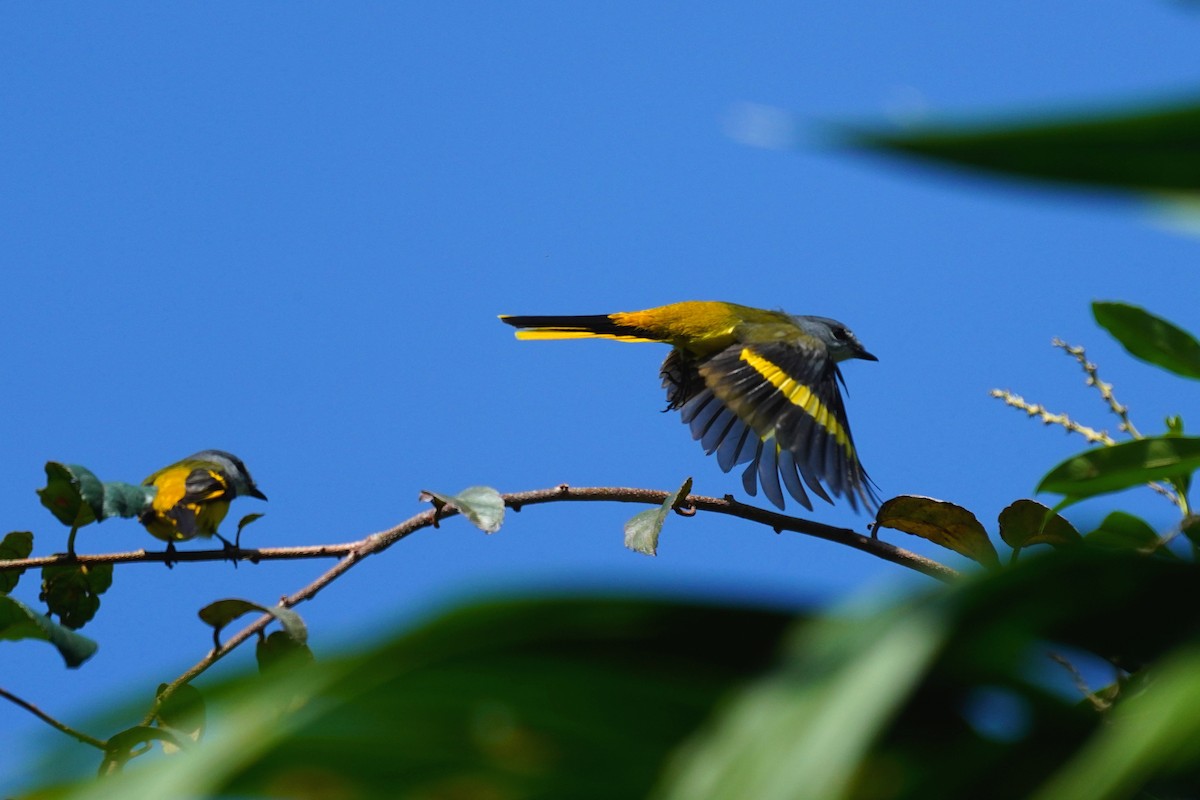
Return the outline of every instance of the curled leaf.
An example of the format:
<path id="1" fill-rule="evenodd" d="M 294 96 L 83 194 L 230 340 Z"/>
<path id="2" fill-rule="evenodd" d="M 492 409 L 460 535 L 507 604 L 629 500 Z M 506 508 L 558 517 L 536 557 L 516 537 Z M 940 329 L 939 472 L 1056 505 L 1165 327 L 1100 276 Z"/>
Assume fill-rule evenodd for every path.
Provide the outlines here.
<path id="1" fill-rule="evenodd" d="M 692 478 L 688 477 L 677 491 L 669 495 L 659 507 L 640 512 L 628 520 L 624 526 L 624 543 L 627 548 L 643 554 L 652 556 L 656 555 L 657 546 L 662 527 L 670 511 L 678 505 L 680 501 L 690 493 L 692 485 Z"/>
<path id="2" fill-rule="evenodd" d="M 273 616 L 281 625 L 286 635 L 297 643 L 304 645 L 307 641 L 307 628 L 301 616 L 292 609 L 279 606 L 265 606 L 245 599 L 232 598 L 215 601 L 205 606 L 198 613 L 202 621 L 214 628 L 214 646 L 219 646 L 219 635 L 221 630 L 234 620 L 248 613 L 264 613 Z"/>
<path id="3" fill-rule="evenodd" d="M 112 517 L 131 518 L 137 517 L 149 509 L 157 492 L 156 487 L 129 484 L 124 482 L 107 482 L 102 485 L 103 496 L 101 520 Z"/>
<path id="4" fill-rule="evenodd" d="M 266 607 L 254 602 L 242 599 L 232 598 L 215 601 L 201 608 L 198 614 L 201 620 L 212 627 L 218 632 L 236 619 L 248 613 L 254 612 L 267 613 Z"/>
<path id="5" fill-rule="evenodd" d="M 56 623 L 48 616 L 35 611 L 19 601 L 7 596 L 0 596 L 0 640 L 40 639 L 51 643 L 60 653 L 69 668 L 76 668 L 94 655 L 98 648 L 97 643 Z"/>
<path id="6" fill-rule="evenodd" d="M 974 515 L 966 509 L 951 503 L 921 496 L 903 495 L 884 502 L 875 517 L 878 526 L 899 530 L 925 539 L 947 548 L 989 567 L 999 567 L 998 555 L 985 530 Z"/>
<path id="7" fill-rule="evenodd" d="M 138 725 L 117 733 L 106 740 L 105 755 L 100 768 L 100 774 L 104 775 L 120 771 L 127 762 L 143 749 L 142 746 L 157 740 L 171 745 L 180 750 L 185 744 L 173 731 L 156 727 Z"/>
<path id="8" fill-rule="evenodd" d="M 496 490 L 485 486 L 474 486 L 466 489 L 455 495 L 447 495 L 424 489 L 419 496 L 420 502 L 431 502 L 439 512 L 448 506 L 458 510 L 474 525 L 488 534 L 494 533 L 499 530 L 503 522 L 505 509 L 503 498 Z"/>

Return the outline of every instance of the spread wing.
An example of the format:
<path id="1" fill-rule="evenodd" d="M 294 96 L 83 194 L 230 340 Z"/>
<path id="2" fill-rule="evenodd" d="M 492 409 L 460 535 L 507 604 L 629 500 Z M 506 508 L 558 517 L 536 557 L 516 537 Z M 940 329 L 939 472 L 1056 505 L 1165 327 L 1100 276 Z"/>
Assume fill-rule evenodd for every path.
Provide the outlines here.
<path id="1" fill-rule="evenodd" d="M 844 496 L 855 510 L 859 501 L 868 509 L 879 506 L 869 478 L 858 460 L 839 387 L 840 372 L 819 342 L 802 339 L 764 344 L 735 344 L 711 357 L 697 367 L 705 385 L 681 407 L 682 418 L 709 454 L 716 453 L 721 469 L 727 472 L 739 464 L 750 462 L 742 477 L 747 493 L 756 495 L 756 482 L 775 506 L 785 507 L 780 481 L 806 509 L 813 509 L 804 486 L 829 503 L 831 495 Z"/>

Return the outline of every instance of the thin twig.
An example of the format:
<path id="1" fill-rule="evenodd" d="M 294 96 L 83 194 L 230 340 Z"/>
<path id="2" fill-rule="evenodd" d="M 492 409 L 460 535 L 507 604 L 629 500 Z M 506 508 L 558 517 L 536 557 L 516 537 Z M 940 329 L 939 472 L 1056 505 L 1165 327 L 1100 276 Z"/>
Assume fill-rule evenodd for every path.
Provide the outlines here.
<path id="1" fill-rule="evenodd" d="M 680 505 L 698 510 L 733 516 L 770 527 L 777 532 L 788 531 L 801 533 L 852 547 L 942 581 L 951 581 L 959 575 L 955 570 L 912 552 L 850 530 L 781 514 L 738 502 L 729 497 L 719 498 L 690 494 Z M 349 548 L 337 563 L 307 586 L 281 599 L 279 605 L 288 609 L 313 598 L 323 589 L 363 559 L 382 551 L 418 530 L 436 525 L 459 512 L 450 505 L 440 509 L 430 508 L 387 530 L 370 535 L 357 542 L 337 546 Z M 506 506 L 518 511 L 526 506 L 565 501 L 600 502 L 622 502 L 661 505 L 671 493 L 657 490 L 611 487 L 572 488 L 564 484 L 547 489 L 501 494 Z M 189 683 L 230 652 L 266 628 L 275 617 L 263 615 L 233 635 L 169 684 L 160 693 L 141 724 L 150 725 L 162 704 L 179 686 Z"/>
<path id="2" fill-rule="evenodd" d="M 1067 658 L 1058 653 L 1050 652 L 1049 657 L 1067 670 L 1078 690 L 1082 695 L 1093 707 L 1097 711 L 1102 712 L 1107 710 L 1112 704 L 1092 691 L 1080 672 Z"/>
<path id="3" fill-rule="evenodd" d="M 106 742 L 74 729 L 54 718 L 33 704 L 0 687 L 0 696 L 25 709 L 53 727 L 83 743 L 104 751 L 107 747 Z"/>
<path id="4" fill-rule="evenodd" d="M 1061 349 L 1076 360 L 1087 375 L 1086 385 L 1095 387 L 1112 412 L 1120 419 L 1120 429 L 1136 439 L 1142 437 L 1130 420 L 1127 407 L 1118 402 L 1114 395 L 1112 385 L 1101 380 L 1098 375 L 1098 369 L 1095 364 L 1087 360 L 1085 349 L 1081 346 L 1072 346 L 1057 337 L 1052 340 L 1052 345 Z"/>
<path id="5" fill-rule="evenodd" d="M 1020 396 L 1008 390 L 993 389 L 989 392 L 990 396 L 1003 400 L 1008 405 L 1026 412 L 1031 417 L 1037 416 L 1047 425 L 1058 425 L 1070 432 L 1078 433 L 1086 438 L 1090 443 L 1110 446 L 1117 443 L 1104 431 L 1098 431 L 1073 420 L 1065 414 L 1056 414 L 1051 412 L 1042 404 L 1030 403 Z"/>
<path id="6" fill-rule="evenodd" d="M 83 565 L 127 563 L 179 563 L 217 561 L 248 561 L 255 564 L 260 561 L 319 558 L 341 558 L 358 546 L 359 542 L 348 543 L 307 546 L 260 548 L 239 548 L 192 551 L 178 550 L 173 552 L 140 550 L 92 555 L 60 553 L 52 555 L 22 559 L 0 560 L 0 572 L 54 565 Z"/>
<path id="7" fill-rule="evenodd" d="M 1058 414 L 1051 412 L 1043 405 L 1026 401 L 1023 397 L 1008 390 L 992 389 L 988 395 L 1002 400 L 1008 405 L 1026 412 L 1031 417 L 1037 416 L 1046 425 L 1058 425 L 1070 432 L 1078 433 L 1086 438 L 1090 444 L 1099 444 L 1105 446 L 1112 446 L 1118 443 L 1105 431 L 1099 431 L 1077 422 L 1064 413 Z M 1149 482 L 1147 486 L 1177 506 L 1181 503 L 1176 494 L 1166 485 L 1156 482 Z M 1097 382 L 1097 386 L 1102 387 L 1102 395 L 1108 399 L 1115 413 L 1120 409 L 1120 414 L 1127 412 L 1126 408 L 1117 404 L 1111 392 L 1111 385 Z M 1127 417 L 1123 417 L 1122 428 L 1128 427 L 1136 435 Z M 1095 365 L 1088 363 L 1086 365 L 1094 370 Z M 1055 343 L 1063 344 L 1056 338 Z M 1090 377 L 1089 386 L 1093 382 Z M 1067 350 L 1073 353 L 1072 349 Z"/>

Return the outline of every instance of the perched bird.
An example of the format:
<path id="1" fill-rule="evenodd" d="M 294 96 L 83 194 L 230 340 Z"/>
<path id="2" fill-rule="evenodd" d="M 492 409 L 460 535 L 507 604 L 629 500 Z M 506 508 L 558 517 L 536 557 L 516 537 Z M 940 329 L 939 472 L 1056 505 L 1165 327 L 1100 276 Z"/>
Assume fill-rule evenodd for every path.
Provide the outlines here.
<path id="1" fill-rule="evenodd" d="M 742 477 L 746 492 L 756 495 L 756 481 L 773 504 L 784 509 L 780 478 L 791 495 L 810 511 L 813 507 L 804 486 L 831 504 L 830 494 L 845 497 L 857 511 L 859 501 L 868 510 L 879 506 L 872 484 L 858 458 L 837 382 L 843 382 L 838 363 L 851 358 L 876 361 L 844 324 L 824 317 L 801 316 L 721 302 L 689 301 L 639 311 L 587 316 L 500 316 L 502 321 L 517 328 L 518 339 L 604 338 L 632 342 L 660 342 L 673 346 L 660 370 L 669 410 L 677 410 L 708 454 L 716 453 L 720 467 L 728 473 L 735 465 L 750 462 Z"/>
<path id="2" fill-rule="evenodd" d="M 142 485 L 154 487 L 157 491 L 149 508 L 138 519 L 155 537 L 172 543 L 216 535 L 228 544 L 216 531 L 228 512 L 230 501 L 237 496 L 248 496 L 266 500 L 266 496 L 258 489 L 242 461 L 228 452 L 217 450 L 204 450 L 157 471 L 145 479 Z"/>

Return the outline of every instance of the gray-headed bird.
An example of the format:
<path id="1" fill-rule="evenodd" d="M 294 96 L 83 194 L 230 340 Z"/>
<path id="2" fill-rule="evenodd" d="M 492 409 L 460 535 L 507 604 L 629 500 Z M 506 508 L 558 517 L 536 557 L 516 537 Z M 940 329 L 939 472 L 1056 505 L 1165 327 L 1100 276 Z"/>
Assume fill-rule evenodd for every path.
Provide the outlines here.
<path id="1" fill-rule="evenodd" d="M 660 342 L 672 347 L 660 370 L 669 410 L 677 410 L 708 454 L 716 453 L 722 471 L 749 462 L 742 476 L 745 490 L 755 496 L 757 484 L 774 505 L 784 509 L 782 486 L 807 509 L 813 509 L 805 487 L 824 500 L 843 496 L 856 511 L 860 502 L 868 510 L 879 507 L 873 485 L 859 461 L 838 383 L 844 383 L 838 364 L 849 359 L 876 360 L 844 324 L 824 317 L 795 315 L 722 302 L 688 301 L 639 311 L 587 316 L 500 316 L 504 322 L 517 328 L 518 339 L 604 338 L 630 342 Z"/>

